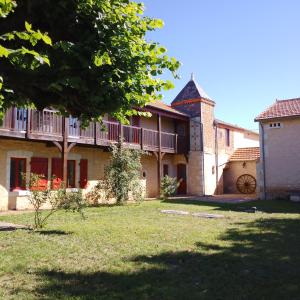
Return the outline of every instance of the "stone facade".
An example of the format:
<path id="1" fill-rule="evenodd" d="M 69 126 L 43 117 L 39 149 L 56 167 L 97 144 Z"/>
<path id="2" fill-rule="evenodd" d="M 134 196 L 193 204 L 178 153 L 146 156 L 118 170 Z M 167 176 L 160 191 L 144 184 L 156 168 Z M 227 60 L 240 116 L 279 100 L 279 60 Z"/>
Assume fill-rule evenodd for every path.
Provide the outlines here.
<path id="1" fill-rule="evenodd" d="M 179 179 L 180 172 L 186 173 L 186 193 L 193 195 L 210 195 L 223 193 L 229 183 L 224 181 L 223 173 L 228 161 L 234 150 L 238 147 L 258 146 L 258 135 L 242 128 L 215 120 L 214 112 L 215 102 L 209 99 L 202 89 L 194 91 L 200 87 L 196 84 L 190 83 L 187 91 L 180 93 L 180 97 L 176 97 L 176 105 L 172 108 L 159 106 L 161 118 L 161 132 L 176 133 L 178 138 L 185 135 L 189 140 L 186 146 L 187 152 L 178 152 L 186 154 L 164 153 L 161 165 L 161 176 L 164 170 L 168 170 L 168 175 Z M 28 191 L 10 191 L 10 166 L 11 158 L 26 158 L 26 168 L 27 178 L 29 178 L 31 157 L 48 158 L 48 179 L 51 179 L 52 158 L 60 158 L 61 154 L 51 142 L 36 142 L 14 139 L 0 139 L 0 210 L 28 208 Z M 82 158 L 88 161 L 88 179 L 88 184 L 85 193 L 89 192 L 99 181 L 103 179 L 105 166 L 109 163 L 110 155 L 106 147 L 81 146 L 77 144 L 69 154 L 68 159 L 75 161 L 76 187 L 79 187 L 80 175 L 80 162 Z M 159 191 L 157 155 L 153 152 L 142 157 L 141 179 L 145 185 L 146 196 L 152 198 L 158 196 Z M 151 118 L 141 118 L 139 126 L 146 129 L 158 131 L 158 121 L 157 114 L 153 114 Z M 178 115 L 184 115 L 184 119 L 168 117 L 164 114 L 163 109 L 177 111 Z M 237 174 L 233 169 L 233 180 Z M 189 100 L 189 93 L 193 96 Z M 187 139 L 180 139 L 181 143 Z"/>
<path id="2" fill-rule="evenodd" d="M 190 147 L 188 168 L 189 166 L 188 184 L 190 193 L 196 195 L 207 195 L 220 194 L 224 193 L 226 183 L 224 181 L 224 171 L 231 156 L 237 148 L 246 147 L 258 147 L 259 143 L 259 136 L 258 134 L 231 124 L 216 120 L 214 114 L 215 102 L 208 98 L 205 92 L 192 79 L 179 94 L 172 103 L 174 108 L 190 115 Z M 198 94 L 198 98 L 194 97 Z"/>
<path id="3" fill-rule="evenodd" d="M 294 118 L 286 118 L 275 122 L 280 123 L 280 127 L 269 127 L 275 121 L 264 121 L 262 123 L 264 134 L 260 128 L 261 145 L 265 145 L 264 149 L 265 155 L 265 167 L 266 189 L 266 193 L 267 199 L 271 199 L 289 196 L 290 191 L 295 190 L 300 190 L 300 141 L 299 137 L 300 127 L 300 117 Z M 264 198 L 263 189 L 263 163 L 262 146 L 261 149 L 261 159 L 258 167 L 258 171 L 260 175 L 260 194 L 261 198 Z M 262 140 L 264 137 L 264 144 Z"/>
<path id="4" fill-rule="evenodd" d="M 256 179 L 258 183 L 259 179 L 257 175 L 256 165 L 257 165 L 256 161 L 248 161 L 244 162 L 240 161 L 234 161 L 229 163 L 228 163 L 227 167 L 224 170 L 224 193 L 235 194 L 240 192 L 237 189 L 236 183 L 239 176 L 246 174 L 252 175 Z"/>
<path id="5" fill-rule="evenodd" d="M 56 147 L 49 147 L 46 143 L 22 141 L 18 140 L 0 140 L 0 210 L 15 209 L 21 209 L 30 208 L 27 199 L 28 191 L 24 190 L 14 191 L 10 191 L 10 184 L 9 180 L 10 168 L 10 157 L 26 158 L 26 173 L 28 179 L 30 175 L 30 162 L 32 157 L 39 157 L 48 158 L 48 179 L 51 178 L 52 158 L 59 158 L 60 154 Z M 109 163 L 110 156 L 109 152 L 102 150 L 104 149 L 75 146 L 69 154 L 68 159 L 76 161 L 76 187 L 79 188 L 80 168 L 80 159 L 88 159 L 88 185 L 85 192 L 89 191 L 96 185 L 98 181 L 103 179 L 105 166 Z M 141 178 L 145 181 L 147 197 L 156 197 L 158 193 L 157 166 L 157 160 L 154 154 L 150 153 L 142 157 L 142 163 Z M 177 177 L 177 164 L 182 163 L 186 163 L 186 158 L 182 155 L 166 154 L 163 158 L 162 165 L 168 165 L 169 175 L 173 177 Z"/>

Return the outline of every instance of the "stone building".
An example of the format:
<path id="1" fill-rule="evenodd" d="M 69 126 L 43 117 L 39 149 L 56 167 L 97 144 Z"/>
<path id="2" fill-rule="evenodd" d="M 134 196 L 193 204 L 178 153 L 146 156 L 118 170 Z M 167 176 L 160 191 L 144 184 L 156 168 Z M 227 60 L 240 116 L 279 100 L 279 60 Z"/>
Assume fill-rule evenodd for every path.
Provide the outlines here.
<path id="1" fill-rule="evenodd" d="M 300 167 L 299 163 L 300 159 L 300 98 L 294 99 L 278 100 L 264 111 L 254 120 L 260 123 L 260 162 L 258 166 L 258 170 L 260 198 L 265 199 L 269 199 L 290 196 L 296 194 L 300 195 Z"/>
<path id="2" fill-rule="evenodd" d="M 87 191 L 91 190 L 99 180 L 103 179 L 105 166 L 109 163 L 110 154 L 109 149 L 110 144 L 116 142 L 121 135 L 125 147 L 146 150 L 149 154 L 142 158 L 141 178 L 145 185 L 146 196 L 151 198 L 159 195 L 159 184 L 162 176 L 167 175 L 180 179 L 181 183 L 178 189 L 178 194 L 200 195 L 222 194 L 226 190 L 223 170 L 230 167 L 228 163 L 233 153 L 239 148 L 258 146 L 258 134 L 243 128 L 215 119 L 214 112 L 215 103 L 192 78 L 174 100 L 170 106 L 160 102 L 151 103 L 143 109 L 152 113 L 152 118 L 134 117 L 130 120 L 130 125 L 121 125 L 107 116 L 102 121 L 107 130 L 102 130 L 100 124 L 92 123 L 85 129 L 81 129 L 79 121 L 74 117 L 64 118 L 49 108 L 41 111 L 13 108 L 7 111 L 3 123 L 0 128 L 0 210 L 15 209 L 24 209 L 29 207 L 27 198 L 29 193 L 26 182 L 20 174 L 25 173 L 28 180 L 30 173 L 44 174 L 45 180 L 44 185 L 48 185 L 50 180 L 54 175 L 56 179 L 53 189 L 63 180 L 68 188 L 81 188 Z"/>

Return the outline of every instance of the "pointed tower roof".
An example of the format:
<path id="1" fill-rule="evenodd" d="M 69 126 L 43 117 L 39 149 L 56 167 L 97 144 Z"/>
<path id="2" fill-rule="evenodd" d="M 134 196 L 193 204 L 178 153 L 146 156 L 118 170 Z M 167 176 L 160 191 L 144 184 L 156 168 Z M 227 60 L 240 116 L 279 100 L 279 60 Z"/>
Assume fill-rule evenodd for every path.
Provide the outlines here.
<path id="1" fill-rule="evenodd" d="M 172 102 L 172 105 L 177 104 L 185 100 L 198 99 L 204 99 L 208 100 L 213 101 L 206 93 L 201 86 L 198 85 L 194 78 L 194 77 L 193 73 L 190 80 Z"/>

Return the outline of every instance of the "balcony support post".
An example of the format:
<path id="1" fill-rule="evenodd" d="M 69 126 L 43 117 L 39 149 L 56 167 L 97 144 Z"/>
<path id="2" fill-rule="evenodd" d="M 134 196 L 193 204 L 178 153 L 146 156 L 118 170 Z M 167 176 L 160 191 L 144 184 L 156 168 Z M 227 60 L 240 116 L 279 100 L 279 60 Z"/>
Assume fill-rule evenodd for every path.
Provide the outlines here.
<path id="1" fill-rule="evenodd" d="M 159 113 L 157 116 L 157 122 L 158 140 L 158 145 L 157 162 L 157 174 L 158 192 L 158 197 L 160 197 L 161 191 L 160 184 L 161 186 L 161 168 L 162 160 L 161 143 L 161 116 Z"/>
<path id="2" fill-rule="evenodd" d="M 144 150 L 144 130 L 142 127 L 140 131 L 140 136 L 141 150 Z"/>
<path id="3" fill-rule="evenodd" d="M 31 111 L 32 110 L 28 109 L 26 111 L 26 129 L 25 138 L 28 139 L 29 137 L 30 130 L 31 116 Z"/>
<path id="4" fill-rule="evenodd" d="M 62 179 L 64 187 L 67 187 L 67 170 L 68 152 L 68 131 L 69 119 L 65 117 L 63 119 L 63 135 L 62 150 L 61 155 L 62 153 L 62 177 L 63 177 Z"/>

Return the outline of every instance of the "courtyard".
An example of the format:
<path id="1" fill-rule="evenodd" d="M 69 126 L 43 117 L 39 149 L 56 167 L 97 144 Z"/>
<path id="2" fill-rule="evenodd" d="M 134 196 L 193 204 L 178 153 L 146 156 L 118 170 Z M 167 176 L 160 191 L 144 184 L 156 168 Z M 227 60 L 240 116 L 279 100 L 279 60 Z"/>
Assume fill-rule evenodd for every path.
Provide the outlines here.
<path id="1" fill-rule="evenodd" d="M 61 212 L 51 218 L 45 230 L 36 232 L 22 229 L 0 232 L 0 298 L 11 299 L 251 299 L 299 299 L 300 255 L 300 204 L 283 201 L 254 201 L 239 203 L 202 202 L 182 199 L 164 201 L 146 201 L 139 205 L 132 204 L 123 206 L 105 206 L 85 209 L 86 220 L 82 220 L 78 214 Z M 19 224 L 31 224 L 33 216 L 30 212 L 0 216 L 0 221 Z M 193 216 L 192 213 L 222 214 L 223 218 L 211 219 Z M 162 214 L 160 210 L 173 210 L 188 211 L 189 215 Z M 256 214 L 250 209 L 256 206 Z"/>

